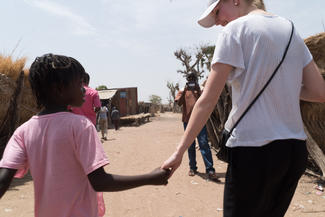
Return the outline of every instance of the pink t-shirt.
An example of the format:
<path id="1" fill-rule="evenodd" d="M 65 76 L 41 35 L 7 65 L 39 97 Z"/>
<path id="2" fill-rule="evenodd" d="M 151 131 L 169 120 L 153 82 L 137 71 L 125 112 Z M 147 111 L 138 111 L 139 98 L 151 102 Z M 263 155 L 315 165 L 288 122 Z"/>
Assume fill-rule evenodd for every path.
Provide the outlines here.
<path id="1" fill-rule="evenodd" d="M 96 123 L 96 114 L 94 110 L 94 108 L 98 107 L 99 109 L 101 106 L 101 104 L 98 93 L 97 91 L 87 86 L 84 86 L 85 90 L 86 90 L 85 95 L 85 101 L 81 107 L 72 107 L 71 109 L 73 113 L 83 115 L 87 117 L 95 126 Z"/>
<path id="2" fill-rule="evenodd" d="M 87 174 L 109 163 L 108 159 L 104 151 L 93 124 L 85 117 L 68 112 L 60 112 L 52 114 L 40 116 L 34 116 L 16 130 L 7 145 L 3 158 L 0 163 L 0 167 L 18 169 L 17 173 L 15 177 L 21 177 L 26 173 L 29 167 L 34 182 L 35 202 L 35 217 L 98 217 L 97 200 L 97 196 L 88 179 Z"/>

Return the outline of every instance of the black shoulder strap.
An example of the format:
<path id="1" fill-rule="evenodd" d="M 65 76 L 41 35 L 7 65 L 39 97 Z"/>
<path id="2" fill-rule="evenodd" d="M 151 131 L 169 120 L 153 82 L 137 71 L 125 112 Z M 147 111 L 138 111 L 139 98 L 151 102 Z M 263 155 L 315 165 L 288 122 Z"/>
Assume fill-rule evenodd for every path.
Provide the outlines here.
<path id="1" fill-rule="evenodd" d="M 284 60 L 291 42 L 294 30 L 294 26 L 292 21 L 290 21 L 292 28 L 290 37 L 289 41 L 287 45 L 284 53 L 282 59 L 269 79 L 264 86 L 253 100 L 240 117 L 234 125 L 229 132 L 231 134 L 233 130 L 238 124 L 248 111 L 256 101 L 266 88 L 269 84 L 280 67 Z"/>

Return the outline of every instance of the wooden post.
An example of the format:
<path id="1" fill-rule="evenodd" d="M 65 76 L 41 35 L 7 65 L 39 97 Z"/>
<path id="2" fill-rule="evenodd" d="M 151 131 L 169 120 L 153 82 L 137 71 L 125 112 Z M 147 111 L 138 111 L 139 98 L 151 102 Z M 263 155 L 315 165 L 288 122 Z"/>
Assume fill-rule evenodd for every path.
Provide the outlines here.
<path id="1" fill-rule="evenodd" d="M 323 152 L 319 147 L 315 141 L 310 134 L 306 127 L 304 125 L 304 128 L 305 132 L 308 137 L 307 142 L 307 148 L 309 153 L 313 159 L 319 167 L 320 168 L 322 172 L 322 175 L 325 179 L 325 156 Z"/>

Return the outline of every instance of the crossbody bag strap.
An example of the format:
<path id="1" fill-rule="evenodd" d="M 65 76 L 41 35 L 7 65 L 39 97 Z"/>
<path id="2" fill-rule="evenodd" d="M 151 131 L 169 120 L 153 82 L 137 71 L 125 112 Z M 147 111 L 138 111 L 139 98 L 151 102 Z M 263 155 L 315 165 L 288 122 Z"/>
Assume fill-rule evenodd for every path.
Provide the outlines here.
<path id="1" fill-rule="evenodd" d="M 292 28 L 290 38 L 285 50 L 285 51 L 282 58 L 280 62 L 271 76 L 264 86 L 253 100 L 240 117 L 234 125 L 229 132 L 230 136 L 233 130 L 238 124 L 245 115 L 256 101 L 266 88 L 269 84 L 280 67 L 284 60 L 291 42 L 294 30 L 294 26 L 292 21 L 290 21 Z"/>

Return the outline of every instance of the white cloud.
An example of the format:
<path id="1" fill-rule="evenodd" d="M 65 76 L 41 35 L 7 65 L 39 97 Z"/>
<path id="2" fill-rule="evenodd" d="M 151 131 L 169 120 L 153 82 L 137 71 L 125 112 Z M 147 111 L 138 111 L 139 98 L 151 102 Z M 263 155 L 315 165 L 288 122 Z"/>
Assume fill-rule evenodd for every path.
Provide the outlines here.
<path id="1" fill-rule="evenodd" d="M 35 7 L 39 8 L 52 14 L 53 15 L 65 18 L 72 24 L 73 28 L 73 32 L 74 34 L 83 35 L 92 35 L 96 34 L 96 30 L 86 19 L 79 15 L 73 12 L 68 8 L 63 5 L 61 5 L 52 1 L 44 0 L 23 0 L 27 3 Z"/>

